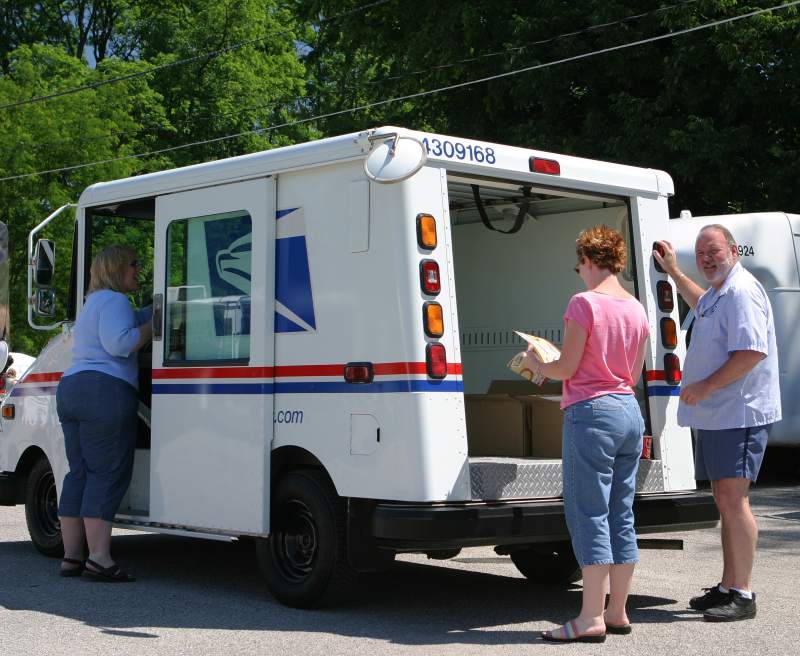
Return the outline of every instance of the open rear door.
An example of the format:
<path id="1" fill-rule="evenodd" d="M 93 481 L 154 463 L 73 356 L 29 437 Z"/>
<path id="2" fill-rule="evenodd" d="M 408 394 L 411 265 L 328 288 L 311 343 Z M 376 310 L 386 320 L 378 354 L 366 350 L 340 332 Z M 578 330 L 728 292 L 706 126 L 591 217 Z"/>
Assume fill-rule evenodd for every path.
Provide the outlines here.
<path id="1" fill-rule="evenodd" d="M 273 429 L 274 303 L 274 262 L 276 185 L 273 177 L 160 196 L 156 201 L 156 214 L 151 472 L 150 477 L 150 521 L 234 533 L 266 534 L 269 529 L 270 454 Z"/>

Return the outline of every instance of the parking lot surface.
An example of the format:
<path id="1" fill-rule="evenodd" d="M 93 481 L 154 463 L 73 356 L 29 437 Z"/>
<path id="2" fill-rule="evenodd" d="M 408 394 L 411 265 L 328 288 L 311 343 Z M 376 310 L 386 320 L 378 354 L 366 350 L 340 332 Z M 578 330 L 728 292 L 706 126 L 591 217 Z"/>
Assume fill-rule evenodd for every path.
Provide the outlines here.
<path id="1" fill-rule="evenodd" d="M 793 478 L 760 484 L 751 497 L 761 530 L 754 580 L 758 601 L 757 619 L 729 624 L 708 624 L 686 606 L 689 598 L 720 579 L 719 533 L 712 529 L 659 536 L 684 539 L 683 551 L 642 550 L 628 609 L 635 630 L 631 636 L 610 636 L 603 645 L 551 645 L 538 640 L 538 632 L 573 617 L 580 604 L 580 584 L 565 588 L 532 585 L 522 578 L 510 561 L 487 548 L 467 549 L 451 561 L 433 561 L 419 555 L 402 556 L 390 572 L 372 577 L 359 592 L 357 600 L 333 609 L 302 611 L 283 607 L 271 598 L 259 576 L 252 546 L 122 531 L 115 532 L 113 547 L 117 559 L 139 577 L 137 583 L 114 585 L 58 577 L 58 561 L 38 555 L 28 539 L 22 507 L 0 508 L 0 653 L 9 656 L 25 654 L 156 654 L 284 654 L 323 655 L 458 654 L 605 653 L 628 655 L 783 655 L 800 653 L 797 636 L 800 601 L 800 488 Z"/>

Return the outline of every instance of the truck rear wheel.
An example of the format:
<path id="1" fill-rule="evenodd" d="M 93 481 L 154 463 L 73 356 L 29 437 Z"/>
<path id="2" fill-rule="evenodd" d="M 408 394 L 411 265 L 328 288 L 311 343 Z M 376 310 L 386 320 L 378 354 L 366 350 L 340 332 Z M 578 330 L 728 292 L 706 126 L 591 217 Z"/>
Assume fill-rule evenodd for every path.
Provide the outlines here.
<path id="1" fill-rule="evenodd" d="M 272 501 L 271 532 L 270 537 L 257 539 L 256 548 L 259 564 L 271 592 L 280 602 L 293 607 L 305 608 L 332 603 L 351 591 L 357 577 L 347 560 L 346 538 L 347 532 L 345 503 L 338 495 L 326 475 L 318 470 L 291 471 L 282 477 L 275 488 Z"/>
<path id="2" fill-rule="evenodd" d="M 517 568 L 530 582 L 545 584 L 567 584 L 580 580 L 581 572 L 570 543 L 565 542 L 530 545 L 526 548 L 512 551 L 509 555 Z"/>
<path id="3" fill-rule="evenodd" d="M 44 555 L 59 557 L 63 555 L 63 546 L 58 515 L 58 506 L 56 486 L 50 462 L 43 456 L 35 462 L 28 474 L 25 487 L 25 511 L 27 527 L 35 548 Z"/>

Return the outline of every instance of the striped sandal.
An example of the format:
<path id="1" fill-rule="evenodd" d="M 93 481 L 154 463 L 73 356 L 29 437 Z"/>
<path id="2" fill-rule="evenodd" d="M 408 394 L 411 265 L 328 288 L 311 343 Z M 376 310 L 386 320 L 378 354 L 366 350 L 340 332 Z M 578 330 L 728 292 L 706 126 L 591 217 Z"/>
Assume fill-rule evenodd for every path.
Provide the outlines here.
<path id="1" fill-rule="evenodd" d="M 562 626 L 556 629 L 549 631 L 542 631 L 541 638 L 546 641 L 555 642 L 570 642 L 601 643 L 606 641 L 606 633 L 598 634 L 579 634 L 575 620 L 570 620 Z"/>

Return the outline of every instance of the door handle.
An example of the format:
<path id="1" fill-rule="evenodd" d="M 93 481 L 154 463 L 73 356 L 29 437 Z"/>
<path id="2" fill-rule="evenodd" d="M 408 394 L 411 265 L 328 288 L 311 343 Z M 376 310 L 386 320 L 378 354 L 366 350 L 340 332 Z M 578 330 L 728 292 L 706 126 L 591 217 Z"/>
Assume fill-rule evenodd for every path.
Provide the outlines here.
<path id="1" fill-rule="evenodd" d="M 163 294 L 159 293 L 154 295 L 153 302 L 153 313 L 152 317 L 153 331 L 153 341 L 162 341 L 163 313 Z"/>

